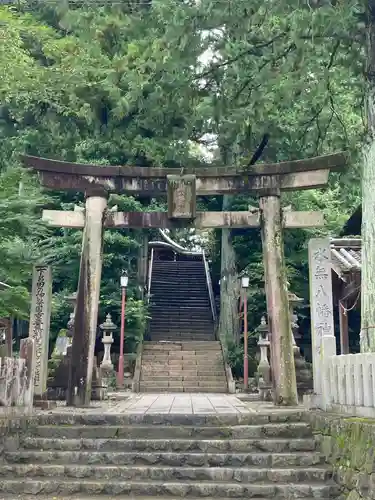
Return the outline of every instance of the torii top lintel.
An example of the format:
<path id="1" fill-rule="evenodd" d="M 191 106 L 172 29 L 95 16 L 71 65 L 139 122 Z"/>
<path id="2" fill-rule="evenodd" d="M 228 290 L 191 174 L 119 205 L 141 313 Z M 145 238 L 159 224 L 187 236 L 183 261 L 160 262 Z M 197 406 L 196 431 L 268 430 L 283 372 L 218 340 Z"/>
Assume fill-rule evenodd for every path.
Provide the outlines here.
<path id="1" fill-rule="evenodd" d="M 240 167 L 185 167 L 183 174 L 196 175 L 196 191 L 198 195 L 221 194 L 226 194 L 250 191 L 261 193 L 274 189 L 287 190 L 308 189 L 322 187 L 327 184 L 330 170 L 342 169 L 347 163 L 347 155 L 341 152 L 333 154 L 307 159 L 268 164 L 255 165 L 248 168 Z M 110 166 L 87 165 L 25 155 L 22 159 L 26 166 L 38 172 L 41 183 L 44 187 L 57 190 L 69 190 L 86 192 L 102 190 L 111 193 L 124 193 L 133 194 L 160 195 L 167 192 L 167 176 L 179 174 L 178 169 L 152 167 Z"/>

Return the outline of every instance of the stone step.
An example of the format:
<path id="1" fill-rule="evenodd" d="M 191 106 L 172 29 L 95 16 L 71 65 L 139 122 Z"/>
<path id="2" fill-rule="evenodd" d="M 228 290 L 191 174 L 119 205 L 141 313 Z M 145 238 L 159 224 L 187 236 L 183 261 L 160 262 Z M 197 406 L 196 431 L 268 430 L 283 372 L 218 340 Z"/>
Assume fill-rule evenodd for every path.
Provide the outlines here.
<path id="1" fill-rule="evenodd" d="M 211 341 L 215 339 L 213 325 L 201 325 L 198 327 L 192 327 L 192 325 L 177 323 L 165 324 L 161 321 L 154 322 L 150 321 L 149 326 L 152 334 L 155 330 L 159 334 L 164 334 L 169 336 L 170 338 L 165 340 L 178 341 Z"/>
<path id="2" fill-rule="evenodd" d="M 195 273 L 187 278 L 186 273 L 182 273 L 178 274 L 174 273 L 164 273 L 164 272 L 153 276 L 151 283 L 151 293 L 155 290 L 175 288 L 180 294 L 185 291 L 188 296 L 192 287 L 194 292 L 200 293 L 200 292 L 204 291 L 208 294 L 207 284 L 205 278 L 199 274 Z M 192 293 L 189 295 L 194 295 Z"/>
<path id="3" fill-rule="evenodd" d="M 182 340 L 186 340 L 193 339 L 198 341 L 205 340 L 211 340 L 215 338 L 214 333 L 209 334 L 205 333 L 201 334 L 195 334 L 190 332 L 177 334 L 176 332 L 168 333 L 163 332 L 163 329 L 157 329 L 155 330 L 151 330 L 151 338 L 156 341 L 165 341 Z"/>
<path id="4" fill-rule="evenodd" d="M 144 351 L 147 350 L 157 351 L 167 349 L 165 350 L 186 351 L 197 351 L 201 350 L 205 351 L 210 350 L 221 350 L 221 346 L 219 341 L 188 342 L 178 342 L 174 343 L 170 342 L 165 343 L 146 341 L 143 345 Z"/>
<path id="5" fill-rule="evenodd" d="M 42 464 L 32 464 L 12 464 L 0 465 L 0 478 L 8 477 L 37 478 L 49 477 L 57 481 L 61 479 L 88 479 L 105 480 L 112 479 L 145 481 L 149 480 L 162 481 L 190 480 L 224 482 L 247 482 L 251 483 L 264 482 L 295 482 L 299 483 L 319 481 L 323 482 L 332 479 L 332 472 L 326 467 L 322 466 L 318 467 L 269 468 L 254 467 L 250 468 L 242 467 L 181 467 L 140 466 L 84 465 L 76 464 L 72 465 Z"/>
<path id="6" fill-rule="evenodd" d="M 192 328 L 178 326 L 179 327 L 167 326 L 160 324 L 155 326 L 150 323 L 151 335 L 156 334 L 157 340 L 186 341 L 190 340 L 195 341 L 210 341 L 215 338 L 214 334 L 213 327 L 207 328 L 196 328 L 192 330 Z"/>
<path id="7" fill-rule="evenodd" d="M 155 415 L 151 414 L 111 413 L 104 414 L 95 412 L 79 413 L 62 412 L 44 413 L 38 415 L 38 422 L 39 426 L 53 426 L 66 425 L 70 426 L 74 425 L 101 426 L 105 425 L 114 426 L 127 426 L 137 424 L 141 425 L 160 426 L 215 426 L 263 425 L 270 423 L 292 423 L 305 421 L 305 411 L 297 408 L 279 409 L 273 413 L 266 412 L 219 414 L 202 415 L 192 414 L 187 415 L 181 414 L 161 414 Z"/>
<path id="8" fill-rule="evenodd" d="M 173 326 L 174 329 L 178 330 L 178 327 L 189 327 L 190 331 L 194 331 L 196 327 L 200 329 L 212 326 L 212 319 L 208 315 L 205 317 L 195 317 L 189 313 L 178 315 L 164 309 L 161 313 L 151 311 L 151 319 L 150 323 L 155 324 L 159 323 L 166 326 L 168 325 Z"/>
<path id="9" fill-rule="evenodd" d="M 218 377 L 223 376 L 223 370 L 213 369 L 207 369 L 207 367 L 199 366 L 192 368 L 189 366 L 185 366 L 176 367 L 168 365 L 162 364 L 158 365 L 156 364 L 149 366 L 142 366 L 142 373 L 152 376 L 156 378 L 161 377 L 174 377 L 172 376 L 181 377 Z"/>
<path id="10" fill-rule="evenodd" d="M 188 318 L 184 319 L 173 318 L 169 317 L 165 319 L 161 317 L 154 317 L 149 323 L 155 328 L 163 328 L 167 331 L 173 331 L 177 333 L 187 333 L 205 335 L 212 335 L 214 328 L 211 320 L 200 320 L 188 322 Z M 194 340 L 193 338 L 190 340 Z"/>
<path id="11" fill-rule="evenodd" d="M 180 306 L 186 308 L 196 307 L 194 305 L 208 305 L 210 308 L 210 304 L 208 292 L 195 290 L 191 290 L 191 287 L 189 287 L 189 291 L 183 292 L 178 292 L 174 293 L 177 285 L 167 288 L 159 288 L 150 294 L 150 307 L 154 304 L 166 303 L 169 306 L 173 307 Z"/>
<path id="12" fill-rule="evenodd" d="M 181 339 L 191 338 L 192 337 L 197 339 L 195 340 L 201 340 L 202 338 L 206 338 L 211 339 L 209 338 L 214 338 L 214 335 L 207 336 L 207 334 L 205 334 L 201 336 L 195 336 L 191 334 L 186 334 L 186 338 L 184 335 L 180 335 L 177 337 L 176 335 L 172 334 L 163 334 L 162 331 L 153 331 L 155 332 L 151 332 L 151 337 L 155 340 L 175 340 L 176 338 Z"/>
<path id="13" fill-rule="evenodd" d="M 210 350 L 206 352 L 202 350 L 194 351 L 190 351 L 186 350 L 182 351 L 173 351 L 175 350 L 167 351 L 159 351 L 147 349 L 143 351 L 143 355 L 146 355 L 150 357 L 154 357 L 164 359 L 171 359 L 169 358 L 178 359 L 196 359 L 200 360 L 207 359 L 217 359 L 223 357 L 221 350 Z"/>
<path id="14" fill-rule="evenodd" d="M 170 388 L 171 392 L 178 389 L 183 388 L 185 392 L 189 392 L 189 389 L 194 390 L 199 388 L 204 389 L 209 392 L 216 392 L 216 390 L 221 389 L 227 391 L 227 382 L 213 382 L 202 380 L 197 381 L 199 382 L 183 381 L 171 381 L 167 380 L 163 381 L 156 381 L 152 379 L 149 381 L 141 381 L 140 386 L 141 390 L 147 387 L 147 389 L 153 389 L 154 393 L 159 389 L 161 390 L 166 388 Z"/>
<path id="15" fill-rule="evenodd" d="M 157 290 L 164 289 L 168 290 L 174 287 L 179 294 L 186 292 L 187 296 L 195 295 L 193 293 L 189 294 L 192 287 L 195 292 L 200 293 L 204 292 L 208 293 L 207 284 L 205 278 L 200 275 L 195 273 L 187 279 L 185 273 L 180 274 L 170 273 L 161 273 L 156 276 L 153 276 L 151 283 L 151 292 Z"/>
<path id="16" fill-rule="evenodd" d="M 14 494 L 1 494 L 1 500 L 35 500 L 35 495 L 20 495 L 14 496 Z M 88 496 L 80 494 L 79 496 L 63 496 L 59 495 L 55 500 L 92 500 L 93 495 Z M 137 495 L 136 500 L 171 500 L 171 497 L 161 496 L 148 496 L 146 497 Z M 126 500 L 134 500 L 134 494 L 126 495 L 121 494 L 121 499 Z M 94 495 L 95 500 L 108 500 L 108 495 Z M 38 500 L 51 500 L 51 495 L 47 496 L 38 494 Z M 280 500 L 284 499 L 284 497 L 274 496 L 272 500 Z M 194 497 L 188 496 L 189 500 L 201 500 L 201 498 Z M 216 498 L 210 497 L 203 497 L 207 500 L 216 500 Z M 312 498 L 305 496 L 303 500 L 317 500 Z M 259 500 L 263 497 L 252 497 L 252 500 Z M 323 497 L 319 497 L 319 500 L 333 500 Z M 233 500 L 233 498 L 227 498 L 219 497 L 223 500 Z M 301 497 L 293 497 L 294 500 Z"/>
<path id="17" fill-rule="evenodd" d="M 146 352 L 142 354 L 142 361 L 149 363 L 157 364 L 174 365 L 179 365 L 184 366 L 188 365 L 192 366 L 197 365 L 203 365 L 207 367 L 219 366 L 223 366 L 223 357 L 221 353 L 217 355 L 213 355 L 185 356 L 175 356 L 151 354 Z"/>
<path id="18" fill-rule="evenodd" d="M 168 382 L 184 382 L 197 383 L 203 381 L 209 383 L 225 383 L 227 382 L 225 374 L 213 376 L 205 375 L 207 376 L 198 376 L 170 375 L 165 375 L 159 376 L 146 371 L 142 370 L 141 375 L 141 381 L 154 381 L 158 383 Z"/>
<path id="19" fill-rule="evenodd" d="M 310 497 L 317 498 L 331 498 L 340 494 L 340 488 L 336 485 L 328 483 L 302 484 L 275 484 L 271 483 L 261 484 L 230 482 L 217 483 L 213 482 L 191 481 L 168 482 L 156 481 L 142 481 L 84 480 L 80 479 L 74 480 L 64 480 L 60 478 L 56 480 L 36 477 L 32 479 L 16 478 L 1 480 L 1 491 L 5 493 L 21 494 L 70 495 L 74 494 L 103 495 L 110 495 L 114 497 L 122 495 L 129 495 L 138 499 L 138 495 L 159 496 L 163 495 L 170 498 L 193 497 L 205 497 L 212 496 L 216 498 L 227 498 L 229 493 L 232 498 L 250 498 L 254 497 L 265 498 L 273 498 L 277 497 L 285 499 Z"/>
<path id="20" fill-rule="evenodd" d="M 203 266 L 178 266 L 169 268 L 165 266 L 162 266 L 154 268 L 153 266 L 152 279 L 157 277 L 162 279 L 163 277 L 168 276 L 178 278 L 190 279 L 194 276 L 198 277 L 206 283 L 206 277 Z"/>
<path id="21" fill-rule="evenodd" d="M 5 453 L 5 458 L 8 462 L 17 463 L 31 463 L 44 464 L 53 463 L 62 465 L 67 464 L 86 464 L 91 466 L 96 464 L 113 465 L 148 465 L 171 466 L 214 467 L 241 467 L 245 466 L 264 467 L 308 467 L 324 464 L 324 458 L 319 452 L 309 453 L 281 453 L 277 454 L 263 453 L 210 453 L 192 453 L 128 452 L 76 451 L 30 451 L 22 450 L 17 452 Z"/>
<path id="22" fill-rule="evenodd" d="M 164 324 L 160 321 L 155 324 L 150 320 L 149 327 L 151 332 L 156 331 L 160 334 L 164 333 L 165 334 L 171 336 L 171 338 L 165 339 L 158 339 L 154 341 L 172 341 L 176 342 L 197 341 L 202 342 L 215 340 L 214 325 L 203 325 L 196 327 L 192 327 L 191 325 L 174 323 L 176 324 Z"/>
<path id="23" fill-rule="evenodd" d="M 89 450 L 105 452 L 119 451 L 124 452 L 168 452 L 211 453 L 246 453 L 259 452 L 266 453 L 313 452 L 316 448 L 316 444 L 313 438 L 295 439 L 228 439 L 224 440 L 212 439 L 186 439 L 178 437 L 171 441 L 167 434 L 155 431 L 156 436 L 151 439 L 129 439 L 123 438 L 124 434 L 110 436 L 109 433 L 100 432 L 99 436 L 104 436 L 96 438 L 95 433 L 96 428 L 92 429 L 87 428 L 70 428 L 64 431 L 50 429 L 49 437 L 29 437 L 23 439 L 22 445 L 25 450 L 41 450 L 80 451 Z M 109 437 L 104 437 L 107 433 Z"/>
<path id="24" fill-rule="evenodd" d="M 170 369 L 174 367 L 178 370 L 178 367 L 190 367 L 191 370 L 199 370 L 202 366 L 206 371 L 212 368 L 219 370 L 223 369 L 224 365 L 223 359 L 212 359 L 208 358 L 204 359 L 191 358 L 177 359 L 169 358 L 165 359 L 158 357 L 145 355 L 142 355 L 142 362 L 146 363 L 145 367 L 146 366 L 152 366 L 161 365 L 166 367 Z"/>
<path id="25" fill-rule="evenodd" d="M 160 393 L 184 393 L 207 394 L 227 394 L 228 390 L 227 386 L 223 387 L 203 387 L 191 386 L 187 387 L 183 386 L 176 387 L 176 386 L 163 387 L 158 389 L 157 387 L 150 387 L 147 383 L 147 385 L 140 384 L 140 393 L 151 393 L 155 394 Z"/>

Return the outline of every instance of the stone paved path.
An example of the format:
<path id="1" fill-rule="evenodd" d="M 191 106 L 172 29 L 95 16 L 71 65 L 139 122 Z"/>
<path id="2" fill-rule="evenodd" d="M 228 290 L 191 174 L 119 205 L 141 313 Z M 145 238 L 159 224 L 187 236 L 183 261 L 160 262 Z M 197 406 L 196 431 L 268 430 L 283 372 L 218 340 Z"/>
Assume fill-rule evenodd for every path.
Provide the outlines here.
<path id="1" fill-rule="evenodd" d="M 228 414 L 247 414 L 259 410 L 252 408 L 253 404 L 247 404 L 239 400 L 235 395 L 217 394 L 204 394 L 174 393 L 167 394 L 163 393 L 161 394 L 130 394 L 127 400 L 119 397 L 119 401 L 113 394 L 113 399 L 100 402 L 93 402 L 89 408 L 79 409 L 80 413 L 122 414 L 196 414 L 205 415 Z M 64 403 L 49 411 L 49 413 L 59 413 L 72 412 L 76 413 L 78 409 L 66 407 Z"/>
<path id="2" fill-rule="evenodd" d="M 217 414 L 240 413 L 249 413 L 250 411 L 245 404 L 233 395 L 203 394 L 191 394 L 143 394 L 128 401 L 126 412 L 132 413 L 149 414 L 153 413 L 166 414 Z"/>

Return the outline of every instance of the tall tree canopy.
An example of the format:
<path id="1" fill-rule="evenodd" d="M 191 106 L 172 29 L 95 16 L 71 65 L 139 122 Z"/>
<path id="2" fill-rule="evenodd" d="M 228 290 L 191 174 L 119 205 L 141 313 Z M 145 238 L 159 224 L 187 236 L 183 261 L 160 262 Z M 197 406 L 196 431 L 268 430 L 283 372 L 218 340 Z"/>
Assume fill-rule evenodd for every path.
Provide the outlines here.
<path id="1" fill-rule="evenodd" d="M 54 333 L 66 324 L 69 310 L 62 297 L 76 288 L 81 234 L 70 230 L 46 230 L 38 220 L 42 203 L 52 208 L 69 208 L 83 201 L 80 195 L 61 193 L 41 194 L 35 181 L 19 169 L 19 154 L 23 152 L 75 161 L 102 164 L 134 164 L 144 166 L 180 166 L 205 161 L 196 154 L 198 148 L 215 147 L 213 162 L 247 164 L 264 134 L 269 134 L 270 140 L 262 159 L 278 161 L 346 149 L 352 154 L 350 169 L 344 174 L 332 176 L 328 191 L 317 190 L 284 196 L 284 202 L 298 209 L 318 209 L 324 211 L 328 223 L 325 231 L 336 232 L 359 201 L 360 186 L 357 154 L 363 133 L 361 107 L 363 100 L 362 68 L 364 56 L 364 35 L 360 25 L 361 4 L 353 0 L 339 1 L 257 0 L 249 4 L 248 0 L 184 2 L 158 0 L 153 2 L 81 3 L 62 3 L 40 0 L 22 5 L 0 8 L 0 130 L 3 140 L 0 145 L 0 157 L 4 220 L 9 221 L 1 234 L 0 253 L 9 256 L 0 261 L 0 279 L 14 285 L 10 301 L 9 292 L 0 292 L 5 315 L 17 302 L 19 314 L 27 312 L 26 302 L 32 263 L 40 257 L 47 258 L 54 266 Z M 255 327 L 264 311 L 260 239 L 256 230 L 228 232 L 221 257 L 233 277 L 229 292 L 233 312 L 238 292 L 235 288 L 238 271 L 247 268 L 251 276 L 250 302 L 251 328 Z M 118 278 L 123 267 L 133 273 L 140 237 L 137 231 L 106 231 L 101 315 L 107 309 L 118 311 Z M 295 289 L 306 296 L 306 239 L 313 233 L 305 231 L 291 231 L 286 234 L 286 246 L 291 280 Z M 156 205 L 153 200 L 116 196 L 109 201 L 123 209 L 142 210 Z M 128 318 L 137 331 L 145 312 L 133 286 L 134 303 Z M 242 210 L 255 202 L 250 195 L 224 199 L 224 206 Z M 213 268 L 220 277 L 220 246 L 216 235 L 211 238 Z M 201 200 L 203 208 L 223 208 L 223 199 L 218 197 Z M 23 188 L 19 197 L 19 183 L 22 179 Z"/>

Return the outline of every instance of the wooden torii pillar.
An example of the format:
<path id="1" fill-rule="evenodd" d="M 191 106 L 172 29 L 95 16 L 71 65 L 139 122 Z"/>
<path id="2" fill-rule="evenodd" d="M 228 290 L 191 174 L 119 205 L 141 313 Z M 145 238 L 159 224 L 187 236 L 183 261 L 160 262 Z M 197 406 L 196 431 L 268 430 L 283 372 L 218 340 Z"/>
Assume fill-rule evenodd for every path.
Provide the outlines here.
<path id="1" fill-rule="evenodd" d="M 102 260 L 102 232 L 103 228 L 173 228 L 187 226 L 199 228 L 232 228 L 261 227 L 266 281 L 267 306 L 271 336 L 271 358 L 273 373 L 275 403 L 283 405 L 293 405 L 297 403 L 297 395 L 284 260 L 282 228 L 304 228 L 324 225 L 321 213 L 282 211 L 280 197 L 281 191 L 318 188 L 327 185 L 330 169 L 343 167 L 346 163 L 346 155 L 339 153 L 316 158 L 272 164 L 257 165 L 245 170 L 239 167 L 227 168 L 208 167 L 183 169 L 186 175 L 178 176 L 175 169 L 82 165 L 28 156 L 24 157 L 24 162 L 39 173 L 41 184 L 49 189 L 79 191 L 87 193 L 85 211 L 44 211 L 43 217 L 51 226 L 84 229 L 78 292 L 67 403 L 76 406 L 90 404 L 92 368 L 96 332 Z M 260 198 L 259 211 L 233 212 L 196 212 L 196 195 L 234 194 L 254 191 Z M 111 212 L 107 210 L 107 197 L 109 193 L 144 194 L 149 196 L 168 195 L 168 212 L 131 213 Z"/>

